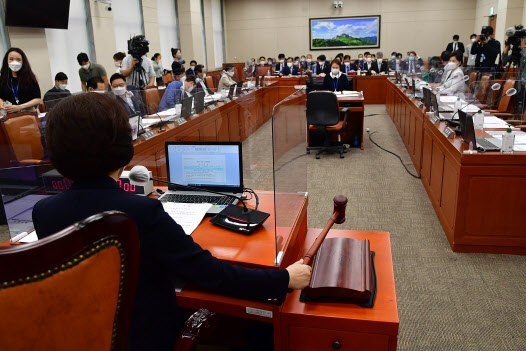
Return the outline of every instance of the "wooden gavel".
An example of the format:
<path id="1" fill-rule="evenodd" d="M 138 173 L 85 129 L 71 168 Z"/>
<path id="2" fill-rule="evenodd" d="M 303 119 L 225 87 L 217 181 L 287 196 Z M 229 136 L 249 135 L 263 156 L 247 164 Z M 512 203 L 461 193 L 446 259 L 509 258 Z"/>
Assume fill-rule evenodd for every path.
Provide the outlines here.
<path id="1" fill-rule="evenodd" d="M 308 265 L 316 254 L 318 250 L 321 246 L 327 234 L 334 224 L 341 224 L 345 222 L 345 213 L 346 207 L 348 200 L 345 195 L 337 195 L 333 198 L 334 204 L 334 211 L 331 217 L 324 228 L 303 258 L 304 264 Z"/>

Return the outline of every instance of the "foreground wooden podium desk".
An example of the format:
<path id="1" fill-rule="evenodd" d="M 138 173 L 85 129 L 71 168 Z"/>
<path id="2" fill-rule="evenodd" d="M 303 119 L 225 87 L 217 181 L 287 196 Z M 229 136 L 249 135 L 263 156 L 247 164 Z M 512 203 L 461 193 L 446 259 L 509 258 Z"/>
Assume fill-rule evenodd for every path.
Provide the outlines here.
<path id="1" fill-rule="evenodd" d="M 473 252 L 519 254 L 526 254 L 526 229 L 522 218 L 524 214 L 526 194 L 526 152 L 515 152 L 509 155 L 498 152 L 477 153 L 472 155 L 462 153 L 468 148 L 459 136 L 449 140 L 443 133 L 445 123 L 433 124 L 423 109 L 419 107 L 391 81 L 387 81 L 387 96 L 386 109 L 402 138 L 417 170 L 453 251 L 458 252 Z"/>

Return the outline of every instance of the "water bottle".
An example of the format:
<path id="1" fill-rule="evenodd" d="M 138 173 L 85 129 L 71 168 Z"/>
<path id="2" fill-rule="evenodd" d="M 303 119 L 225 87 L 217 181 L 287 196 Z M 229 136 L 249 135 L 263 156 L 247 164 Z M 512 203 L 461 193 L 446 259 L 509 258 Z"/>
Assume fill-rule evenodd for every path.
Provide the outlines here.
<path id="1" fill-rule="evenodd" d="M 480 109 L 473 117 L 473 122 L 475 131 L 476 130 L 481 130 L 483 129 L 484 121 L 484 115 L 482 111 Z"/>
<path id="2" fill-rule="evenodd" d="M 504 133 L 502 137 L 502 141 L 501 152 L 504 153 L 513 153 L 514 144 L 515 134 L 512 133 L 511 125 L 508 125 L 508 127 L 506 131 L 506 133 Z"/>

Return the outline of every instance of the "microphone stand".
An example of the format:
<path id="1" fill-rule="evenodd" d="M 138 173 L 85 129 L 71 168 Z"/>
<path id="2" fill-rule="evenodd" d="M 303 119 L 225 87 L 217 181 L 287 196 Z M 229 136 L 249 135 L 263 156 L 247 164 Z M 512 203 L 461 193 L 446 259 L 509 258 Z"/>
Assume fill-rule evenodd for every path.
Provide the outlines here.
<path id="1" fill-rule="evenodd" d="M 453 126 L 458 127 L 460 124 L 458 122 L 454 121 L 453 120 L 456 114 L 458 114 L 458 109 L 453 115 L 451 120 L 445 122 Z M 494 104 L 504 97 L 508 95 L 505 94 L 500 97 L 494 102 L 492 104 L 488 104 L 480 108 L 480 110 L 483 110 L 488 107 Z M 476 102 L 474 101 L 466 105 L 459 109 L 460 110 L 470 105 L 472 105 Z"/>

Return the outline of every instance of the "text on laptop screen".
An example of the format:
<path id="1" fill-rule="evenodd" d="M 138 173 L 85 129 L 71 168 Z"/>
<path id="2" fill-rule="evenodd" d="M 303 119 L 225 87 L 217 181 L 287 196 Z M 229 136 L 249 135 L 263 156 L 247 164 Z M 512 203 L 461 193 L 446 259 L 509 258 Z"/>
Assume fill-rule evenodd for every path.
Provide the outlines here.
<path id="1" fill-rule="evenodd" d="M 240 173 L 239 150 L 238 145 L 212 145 L 168 145 L 168 158 L 170 182 L 185 185 L 200 187 L 231 187 L 233 188 L 241 186 Z"/>

